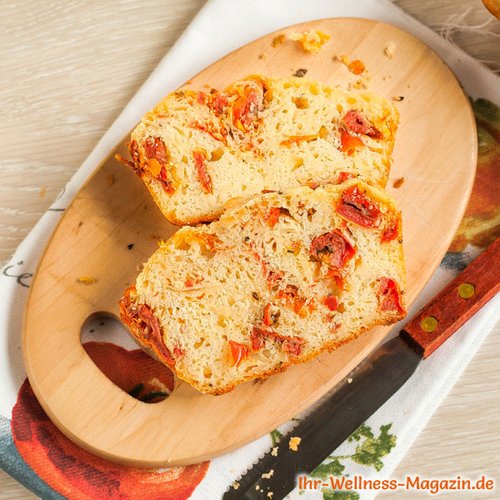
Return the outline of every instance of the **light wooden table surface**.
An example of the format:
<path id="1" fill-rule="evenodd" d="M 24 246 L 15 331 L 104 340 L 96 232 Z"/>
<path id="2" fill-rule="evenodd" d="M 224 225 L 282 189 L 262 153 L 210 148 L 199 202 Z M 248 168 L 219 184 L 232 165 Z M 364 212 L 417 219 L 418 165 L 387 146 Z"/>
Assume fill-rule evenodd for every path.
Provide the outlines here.
<path id="1" fill-rule="evenodd" d="M 6 1 L 0 3 L 0 74 L 2 78 L 0 97 L 2 116 L 0 129 L 0 262 L 5 262 L 77 169 L 99 139 L 203 4 L 203 0 L 151 0 L 136 2 L 131 0 L 92 2 L 41 0 L 36 2 Z M 458 474 L 473 478 L 482 474 L 496 477 L 500 489 L 500 396 L 499 385 L 500 331 L 498 327 L 487 339 L 461 378 L 395 472 L 394 477 L 417 473 L 424 477 L 454 477 Z M 486 37 L 486 29 L 500 36 L 500 22 L 492 19 L 479 0 L 398 0 L 394 2 L 424 23 L 436 29 L 443 25 L 463 24 L 480 26 L 491 19 L 488 24 L 477 29 L 464 29 L 449 33 L 453 42 L 497 72 L 500 68 L 500 51 L 498 39 Z M 0 499 L 22 499 L 35 497 L 0 469 Z M 382 497 L 401 497 L 401 493 Z M 459 498 L 451 493 L 446 498 Z"/>

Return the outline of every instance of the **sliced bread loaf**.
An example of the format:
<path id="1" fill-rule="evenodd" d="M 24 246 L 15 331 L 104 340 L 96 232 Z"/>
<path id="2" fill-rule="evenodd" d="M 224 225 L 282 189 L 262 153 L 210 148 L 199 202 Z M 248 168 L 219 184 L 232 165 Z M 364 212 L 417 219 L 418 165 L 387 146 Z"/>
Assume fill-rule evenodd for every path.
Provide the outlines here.
<path id="1" fill-rule="evenodd" d="M 284 193 L 268 193 L 229 208 L 217 222 L 197 227 L 184 227 L 158 249 L 145 265 L 135 284 L 126 291 L 121 301 L 121 316 L 137 340 L 164 362 L 174 366 L 178 376 L 204 393 L 219 394 L 229 391 L 238 383 L 279 372 L 294 364 L 306 361 L 326 350 L 334 349 L 375 325 L 393 323 L 405 316 L 404 295 L 405 279 L 401 234 L 401 217 L 393 202 L 383 190 L 371 187 L 357 180 L 350 180 L 343 184 L 313 190 L 307 187 L 293 188 Z"/>
<path id="2" fill-rule="evenodd" d="M 188 224 L 213 220 L 221 214 L 227 201 L 235 197 L 249 197 L 270 190 L 282 190 L 303 185 L 314 187 L 330 183 L 336 184 L 350 177 L 357 177 L 373 185 L 384 187 L 388 178 L 398 116 L 396 108 L 387 100 L 368 92 L 349 92 L 300 78 L 274 79 L 261 76 L 254 76 L 236 82 L 223 91 L 208 89 L 203 91 L 179 90 L 165 97 L 151 112 L 147 113 L 132 133 L 129 148 L 132 159 L 128 162 L 145 183 L 164 215 L 173 223 Z"/>

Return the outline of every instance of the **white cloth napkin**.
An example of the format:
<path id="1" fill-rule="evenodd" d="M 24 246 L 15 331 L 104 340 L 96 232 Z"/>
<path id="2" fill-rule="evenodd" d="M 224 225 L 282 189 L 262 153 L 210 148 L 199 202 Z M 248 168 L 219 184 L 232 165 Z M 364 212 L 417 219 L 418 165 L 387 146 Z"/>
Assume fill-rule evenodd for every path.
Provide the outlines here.
<path id="1" fill-rule="evenodd" d="M 292 24 L 325 17 L 366 17 L 396 25 L 424 41 L 442 57 L 458 77 L 466 91 L 472 98 L 483 97 L 499 104 L 499 79 L 476 61 L 397 8 L 388 0 L 307 0 L 209 0 L 106 133 L 52 206 L 43 216 L 6 265 L 0 279 L 0 415 L 10 419 L 19 388 L 26 376 L 22 364 L 21 345 L 22 315 L 30 279 L 45 246 L 63 211 L 95 168 L 134 125 L 161 97 L 228 52 L 264 34 Z M 326 461 L 331 464 L 324 470 L 351 476 L 359 474 L 388 478 L 465 368 L 498 318 L 500 299 L 496 297 L 437 352 L 420 366 L 405 386 L 371 417 L 358 435 L 331 453 L 336 457 Z M 206 476 L 193 494 L 194 499 L 218 498 L 236 478 L 272 445 L 268 435 L 230 454 L 213 460 Z M 409 313 L 409 317 L 431 298 L 457 272 L 441 266 L 421 294 Z M 321 491 L 299 495 L 296 490 L 290 498 L 335 498 Z M 376 491 L 357 491 L 351 498 L 374 498 Z M 366 454 L 371 443 L 379 451 L 374 455 Z"/>

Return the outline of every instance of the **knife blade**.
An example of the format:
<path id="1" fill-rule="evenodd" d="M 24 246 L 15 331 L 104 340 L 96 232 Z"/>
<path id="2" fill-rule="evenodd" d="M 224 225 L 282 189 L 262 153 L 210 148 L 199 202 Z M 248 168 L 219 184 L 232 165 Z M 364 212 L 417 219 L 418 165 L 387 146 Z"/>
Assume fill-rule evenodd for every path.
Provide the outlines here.
<path id="1" fill-rule="evenodd" d="M 268 453 L 225 492 L 223 500 L 253 500 L 265 498 L 282 499 L 296 486 L 296 475 L 309 474 L 319 465 L 406 382 L 421 361 L 431 354 L 491 298 L 500 290 L 500 237 L 494 243 L 470 264 L 428 304 L 407 323 L 399 335 L 378 348 L 355 368 L 347 377 L 330 391 L 322 403 L 284 437 L 273 450 Z M 296 450 L 291 449 L 290 442 L 291 438 L 300 438 L 300 443 Z"/>

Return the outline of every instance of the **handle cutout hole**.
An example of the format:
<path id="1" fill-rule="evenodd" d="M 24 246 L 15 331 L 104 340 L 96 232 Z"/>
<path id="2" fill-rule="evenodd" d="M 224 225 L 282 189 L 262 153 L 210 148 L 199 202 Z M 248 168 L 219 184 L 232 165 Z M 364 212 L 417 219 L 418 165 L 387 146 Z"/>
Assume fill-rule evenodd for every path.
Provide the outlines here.
<path id="1" fill-rule="evenodd" d="M 137 346 L 121 323 L 111 314 L 103 312 L 90 315 L 85 321 L 82 327 L 80 338 L 83 347 L 96 366 L 114 384 L 134 398 L 146 403 L 157 403 L 162 401 L 170 395 L 174 388 L 174 375 L 170 369 L 141 350 Z"/>

